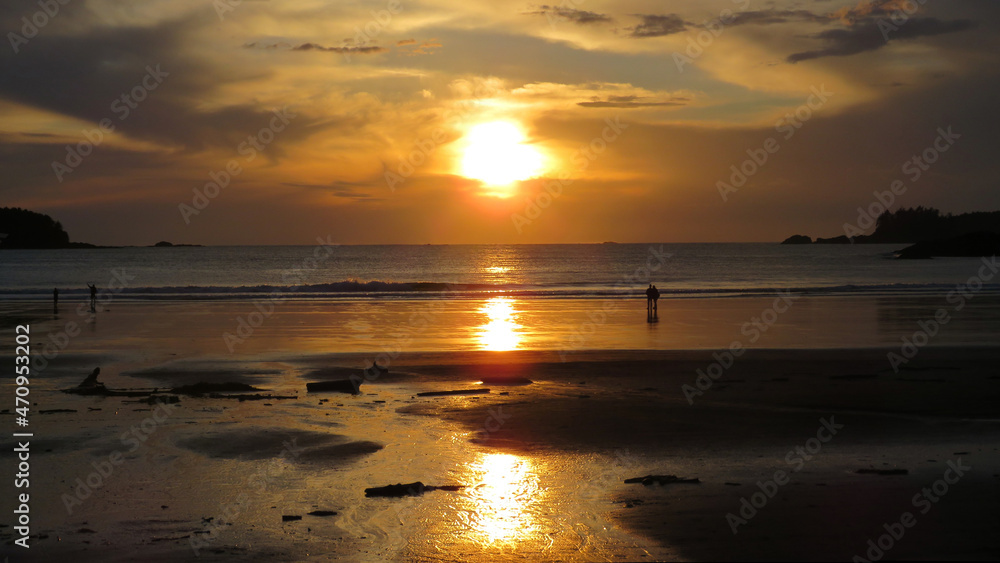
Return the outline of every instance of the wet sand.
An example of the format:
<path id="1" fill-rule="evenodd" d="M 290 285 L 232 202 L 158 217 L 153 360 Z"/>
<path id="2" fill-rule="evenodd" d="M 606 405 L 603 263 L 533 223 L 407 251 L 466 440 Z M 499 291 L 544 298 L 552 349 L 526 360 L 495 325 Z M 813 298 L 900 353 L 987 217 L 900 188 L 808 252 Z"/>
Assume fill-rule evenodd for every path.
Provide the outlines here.
<path id="1" fill-rule="evenodd" d="M 192 323 L 181 333 L 172 324 L 116 330 L 109 321 L 59 355 L 32 383 L 32 465 L 32 535 L 31 559 L 120 560 L 224 560 L 504 560 L 847 559 L 864 553 L 906 510 L 917 519 L 883 556 L 887 559 L 996 559 L 1000 554 L 994 507 L 1000 499 L 1000 348 L 926 347 L 897 374 L 890 367 L 883 349 L 749 350 L 689 404 L 683 389 L 713 363 L 712 351 L 580 351 L 564 362 L 557 351 L 400 353 L 392 358 L 389 372 L 363 384 L 361 395 L 305 393 L 306 382 L 340 378 L 370 364 L 374 354 L 331 354 L 315 325 L 283 317 L 280 324 L 315 336 L 266 353 L 264 337 L 252 354 L 224 355 L 207 346 L 220 322 Z M 78 383 L 97 364 L 109 388 L 162 388 L 204 381 L 239 381 L 291 399 L 245 400 L 186 396 L 168 407 L 115 397 L 80 397 L 57 392 Z M 363 488 L 415 481 L 431 485 L 468 484 L 460 492 L 434 491 L 413 499 L 365 499 Z M 959 460 L 970 468 L 923 514 L 912 498 Z M 789 478 L 734 534 L 726 514 L 735 513 L 782 470 Z M 700 484 L 626 485 L 623 479 L 650 474 L 698 477 Z M 490 387 L 486 395 L 418 397 L 419 392 Z M 906 469 L 906 475 L 858 474 L 859 469 Z M 494 378 L 530 378 L 531 385 L 505 385 Z M 24 559 L 21 548 L 3 545 L 4 553 Z M 6 494 L 0 508 L 10 514 L 12 494 Z M 0 528 L 4 543 L 13 538 L 12 528 Z M 309 516 L 316 510 L 337 511 L 335 516 Z M 830 436 L 822 420 L 841 426 Z M 41 415 L 41 409 L 75 410 Z"/>
<path id="2" fill-rule="evenodd" d="M 456 421 L 474 432 L 477 444 L 529 456 L 546 451 L 595 452 L 612 461 L 606 480 L 610 521 L 664 549 L 650 552 L 655 557 L 703 560 L 849 560 L 855 555 L 869 559 L 867 540 L 875 541 L 908 510 L 918 523 L 883 555 L 889 559 L 996 559 L 1000 546 L 992 531 L 998 521 L 993 507 L 1000 498 L 1000 422 L 997 418 L 1000 380 L 997 351 L 985 349 L 928 349 L 899 375 L 885 369 L 885 352 L 870 350 L 804 351 L 750 351 L 691 406 L 680 388 L 712 359 L 706 353 L 667 353 L 658 358 L 531 366 L 520 370 L 559 388 L 545 394 L 524 388 L 511 389 L 509 396 L 490 396 L 474 405 L 418 405 L 405 410 Z M 936 503 L 912 498 L 932 486 L 958 461 L 972 468 Z M 700 485 L 624 485 L 623 478 L 665 473 L 701 479 Z M 483 433 L 483 421 L 500 409 L 510 417 L 496 430 Z M 740 508 L 759 491 L 775 491 L 757 511 Z M 906 475 L 857 474 L 859 469 L 906 470 Z M 483 371 L 483 366 L 451 367 L 457 373 Z M 787 484 L 772 486 L 778 470 L 789 476 Z M 840 427 L 831 435 L 823 420 Z"/>

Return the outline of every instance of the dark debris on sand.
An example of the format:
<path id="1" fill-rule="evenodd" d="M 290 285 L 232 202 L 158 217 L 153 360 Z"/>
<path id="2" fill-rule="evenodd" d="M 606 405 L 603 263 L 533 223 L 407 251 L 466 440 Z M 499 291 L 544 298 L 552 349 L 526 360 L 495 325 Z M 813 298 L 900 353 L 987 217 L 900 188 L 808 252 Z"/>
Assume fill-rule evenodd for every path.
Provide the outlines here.
<path id="1" fill-rule="evenodd" d="M 389 485 L 381 487 L 366 488 L 365 493 L 366 497 L 396 497 L 419 496 L 426 492 L 435 490 L 456 491 L 463 489 L 465 485 L 427 486 L 418 481 L 413 483 Z"/>
<path id="2" fill-rule="evenodd" d="M 857 474 L 870 474 L 887 476 L 898 475 L 908 475 L 908 469 L 883 469 L 863 468 L 856 471 Z"/>
<path id="3" fill-rule="evenodd" d="M 630 484 L 640 483 L 646 486 L 657 485 L 664 485 L 676 483 L 693 484 L 700 484 L 700 478 L 680 478 L 674 475 L 649 475 L 645 476 L 626 479 L 623 483 Z"/>
<path id="4" fill-rule="evenodd" d="M 490 394 L 490 389 L 485 388 L 483 389 L 453 390 L 445 391 L 437 391 L 417 393 L 417 396 L 422 397 L 450 396 L 467 395 Z"/>
<path id="5" fill-rule="evenodd" d="M 236 392 L 245 392 L 260 391 L 262 390 L 244 383 L 234 382 L 220 382 L 216 383 L 202 382 L 176 387 L 169 391 L 173 393 L 188 395 L 199 395 L 213 393 Z"/>

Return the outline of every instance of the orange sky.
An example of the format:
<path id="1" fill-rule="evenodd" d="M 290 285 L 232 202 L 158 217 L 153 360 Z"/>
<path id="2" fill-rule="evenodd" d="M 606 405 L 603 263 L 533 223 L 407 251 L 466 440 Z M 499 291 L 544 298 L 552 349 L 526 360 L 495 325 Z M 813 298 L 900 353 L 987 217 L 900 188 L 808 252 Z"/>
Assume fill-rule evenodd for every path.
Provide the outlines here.
<path id="1" fill-rule="evenodd" d="M 0 204 L 40 210 L 62 221 L 74 239 L 101 244 L 150 244 L 159 240 L 208 244 L 307 244 L 317 236 L 333 235 L 340 243 L 499 243 L 780 240 L 794 233 L 833 237 L 897 178 L 908 184 L 894 206 L 932 205 L 952 212 L 1000 208 L 996 168 L 998 17 L 997 4 L 971 1 L 928 2 L 915 13 L 903 1 L 773 2 L 762 8 L 745 0 L 650 2 L 571 0 L 550 6 L 521 2 L 396 1 L 346 2 L 153 1 L 135 5 L 106 1 L 70 2 L 54 16 L 36 16 L 37 2 L 17 0 L 0 6 L 0 24 L 9 42 L 0 49 Z M 923 153 L 948 126 L 959 138 L 914 181 L 904 165 Z M 22 17 L 46 22 L 32 34 Z"/>

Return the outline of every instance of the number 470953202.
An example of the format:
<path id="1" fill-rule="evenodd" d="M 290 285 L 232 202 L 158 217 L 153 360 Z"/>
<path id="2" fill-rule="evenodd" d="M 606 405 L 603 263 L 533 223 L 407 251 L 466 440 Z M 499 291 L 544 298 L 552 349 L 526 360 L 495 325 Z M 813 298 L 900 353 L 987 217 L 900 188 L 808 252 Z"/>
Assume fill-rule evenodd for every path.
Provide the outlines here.
<path id="1" fill-rule="evenodd" d="M 18 417 L 18 425 L 27 426 L 27 418 L 29 410 L 29 386 L 30 365 L 30 325 L 17 325 L 16 330 L 15 343 L 16 341 L 15 358 L 16 372 L 15 407 Z"/>

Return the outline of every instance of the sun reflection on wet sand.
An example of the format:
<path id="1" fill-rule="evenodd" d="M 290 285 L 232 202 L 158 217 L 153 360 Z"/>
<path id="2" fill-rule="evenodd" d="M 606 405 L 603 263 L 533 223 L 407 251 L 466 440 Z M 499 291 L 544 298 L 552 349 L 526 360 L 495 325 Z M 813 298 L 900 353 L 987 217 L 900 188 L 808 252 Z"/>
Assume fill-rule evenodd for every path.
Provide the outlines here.
<path id="1" fill-rule="evenodd" d="M 517 321 L 517 312 L 514 307 L 514 300 L 508 297 L 493 297 L 486 301 L 478 311 L 487 316 L 487 323 L 479 327 L 479 335 L 480 347 L 485 350 L 498 351 L 505 351 L 517 349 L 522 337 L 519 331 L 523 328 Z"/>
<path id="2" fill-rule="evenodd" d="M 482 545 L 509 544 L 514 546 L 538 534 L 538 524 L 534 515 L 543 495 L 535 466 L 529 458 L 503 453 L 479 454 L 469 467 L 470 479 L 474 484 L 465 500 L 470 504 L 467 508 L 469 516 L 469 540 Z"/>

